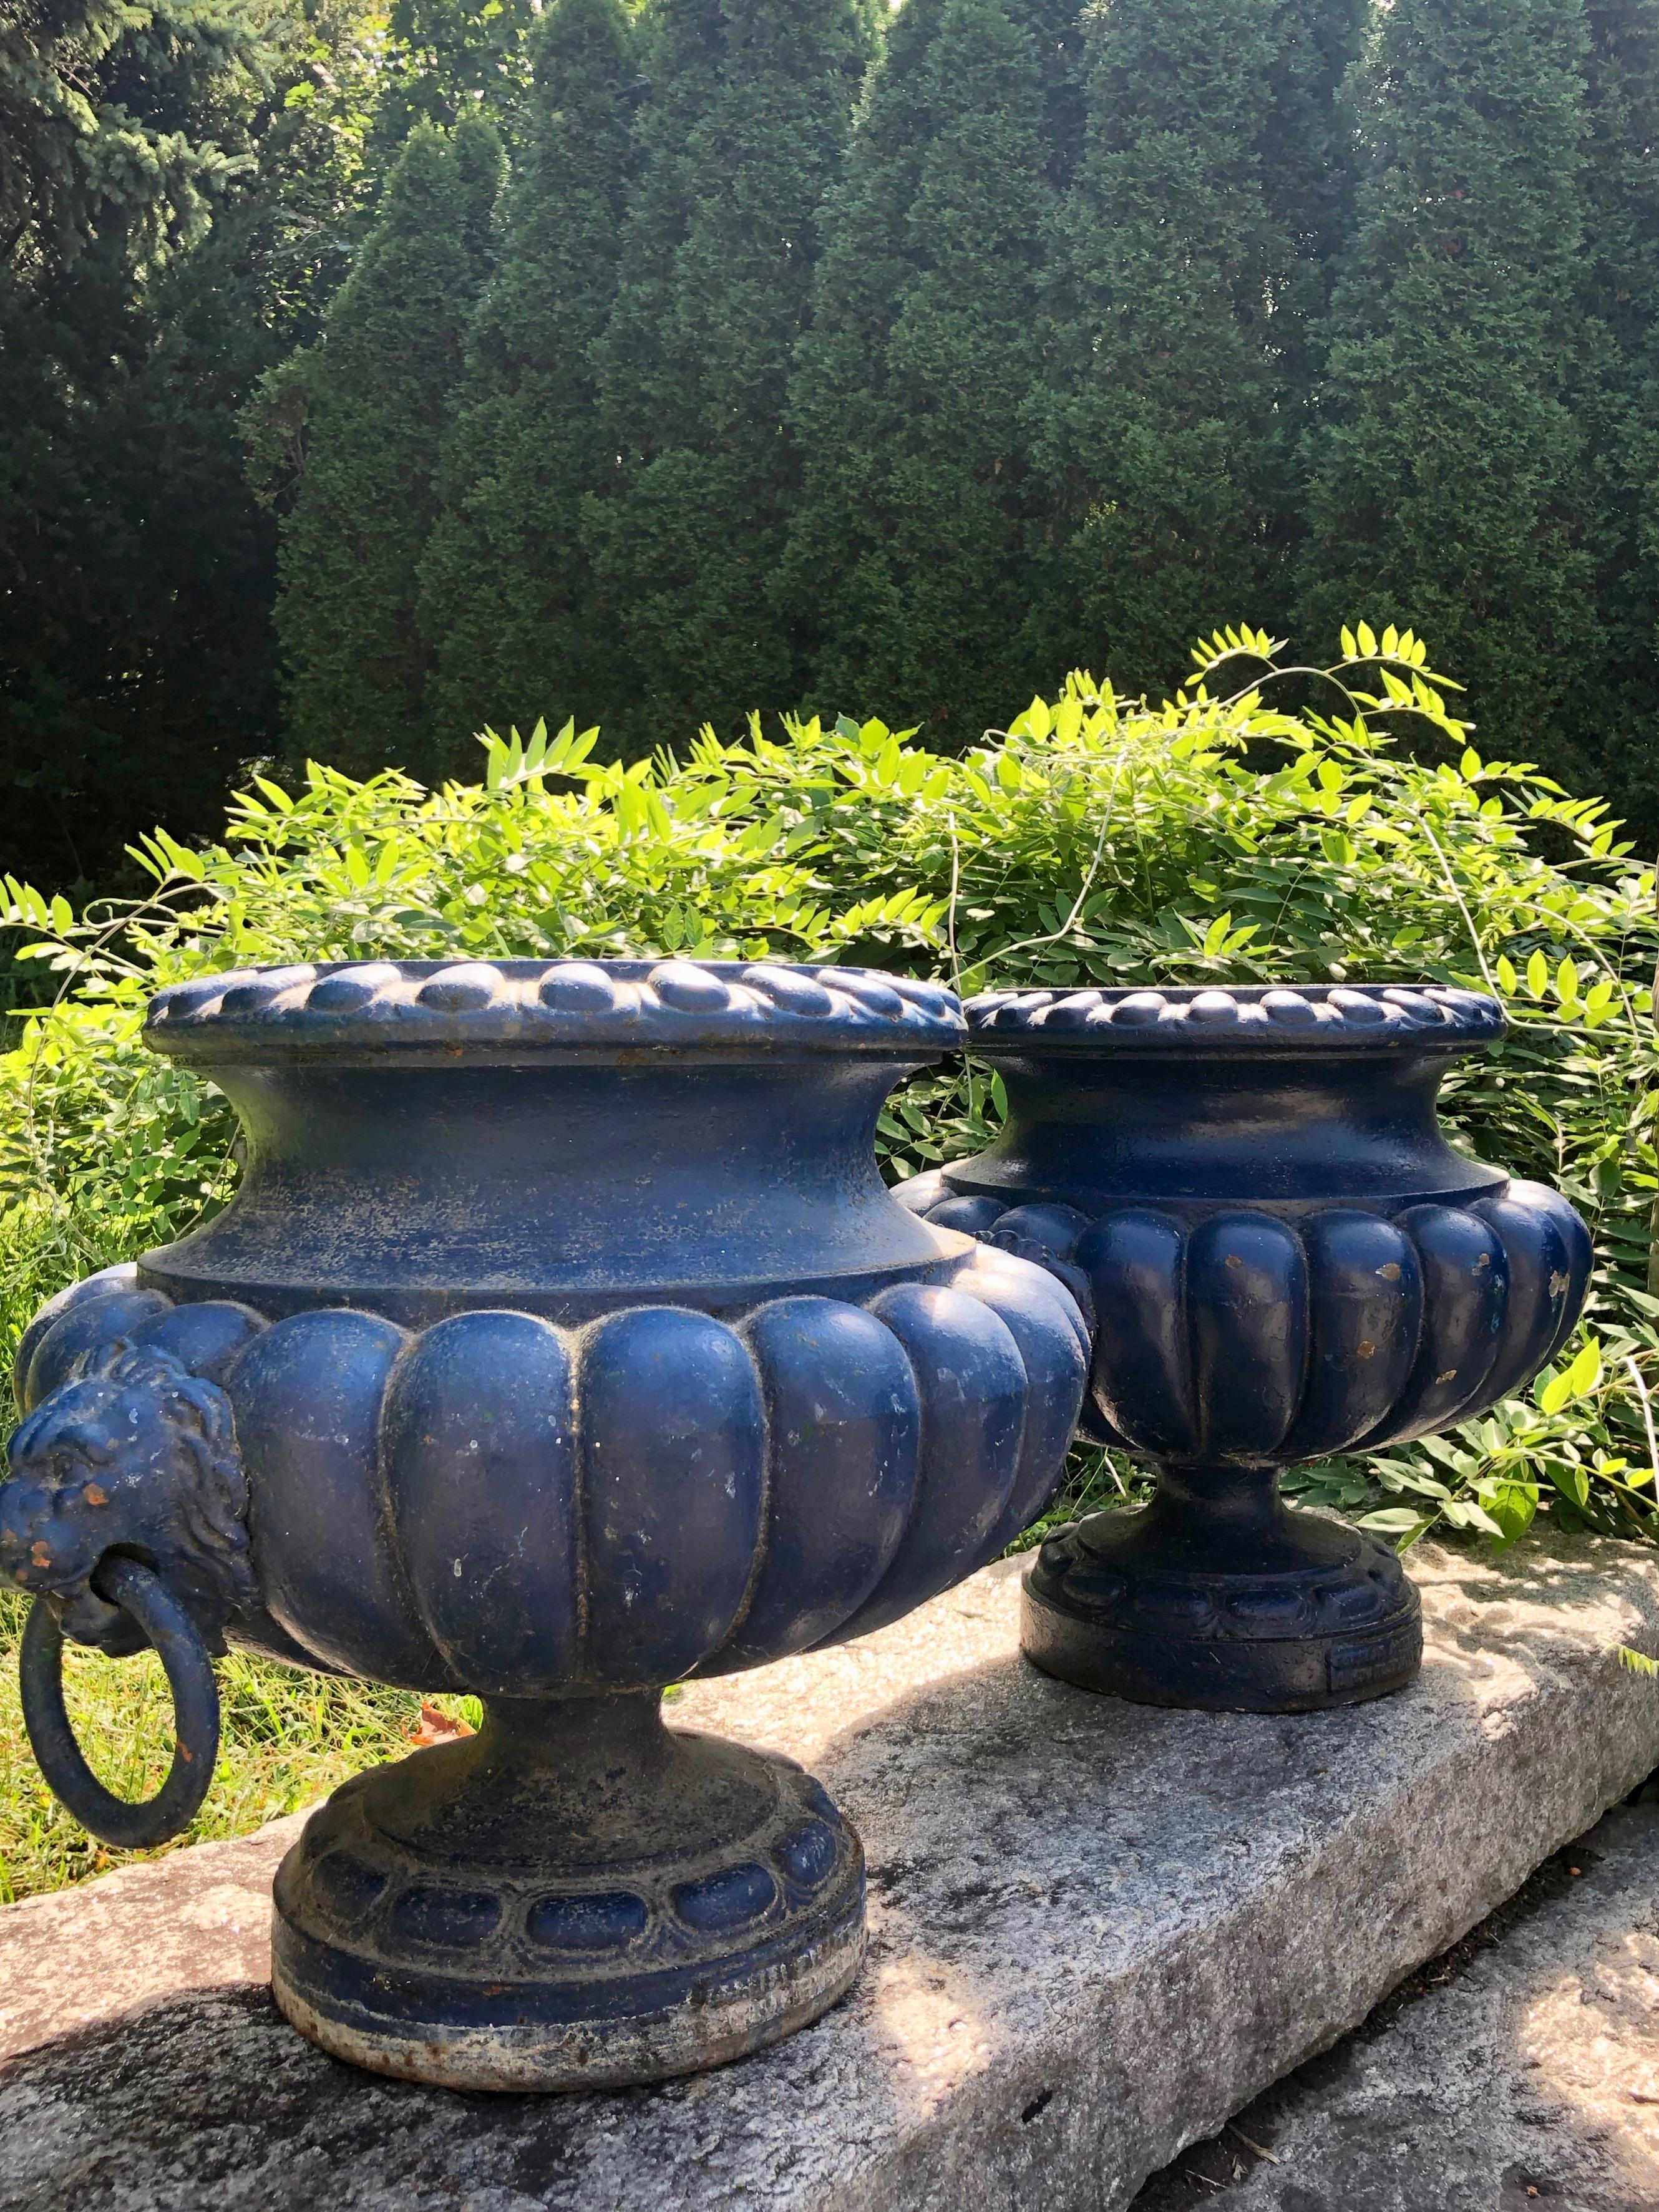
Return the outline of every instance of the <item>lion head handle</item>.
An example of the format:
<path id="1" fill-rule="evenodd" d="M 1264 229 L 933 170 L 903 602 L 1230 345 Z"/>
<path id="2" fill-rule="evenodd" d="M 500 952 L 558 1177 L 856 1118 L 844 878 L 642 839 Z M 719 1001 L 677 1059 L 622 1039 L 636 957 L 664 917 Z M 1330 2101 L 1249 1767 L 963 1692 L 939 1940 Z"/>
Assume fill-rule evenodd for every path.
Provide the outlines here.
<path id="1" fill-rule="evenodd" d="M 122 1340 L 88 1351 L 18 1429 L 10 1444 L 11 1479 L 0 1487 L 0 1572 L 14 1585 L 58 1600 L 65 1633 L 118 1656 L 142 1647 L 143 1640 L 125 1613 L 97 1595 L 91 1581 L 100 1558 L 112 1551 L 151 1565 L 191 1616 L 210 1649 L 222 1650 L 225 1620 L 256 1598 L 246 1520 L 248 1493 L 227 1394 L 159 1346 Z"/>

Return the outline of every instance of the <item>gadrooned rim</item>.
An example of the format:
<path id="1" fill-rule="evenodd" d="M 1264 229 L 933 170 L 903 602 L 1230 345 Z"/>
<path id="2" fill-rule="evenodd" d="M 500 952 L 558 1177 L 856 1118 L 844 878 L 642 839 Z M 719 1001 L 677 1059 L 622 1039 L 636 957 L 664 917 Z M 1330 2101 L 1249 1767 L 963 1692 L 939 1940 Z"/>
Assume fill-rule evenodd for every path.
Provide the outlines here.
<path id="1" fill-rule="evenodd" d="M 1480 1051 L 1501 1039 L 1509 1025 L 1499 1001 L 1482 993 L 1434 983 L 1418 985 L 1301 985 L 1012 990 L 987 993 L 969 1000 L 963 1008 L 975 1048 L 1034 1048 L 1140 1054 L 1195 1049 L 1281 1054 L 1395 1048 L 1449 1053 Z"/>
<path id="2" fill-rule="evenodd" d="M 932 1056 L 960 1046 L 966 1035 L 959 1000 L 945 987 L 866 969 L 772 962 L 701 962 L 675 957 L 658 960 L 362 961 L 233 970 L 173 986 L 151 1000 L 143 1037 L 155 1050 L 191 1060 L 256 1058 L 279 1043 L 312 1053 L 467 1044 L 483 1048 L 734 1048 L 742 1047 Z"/>

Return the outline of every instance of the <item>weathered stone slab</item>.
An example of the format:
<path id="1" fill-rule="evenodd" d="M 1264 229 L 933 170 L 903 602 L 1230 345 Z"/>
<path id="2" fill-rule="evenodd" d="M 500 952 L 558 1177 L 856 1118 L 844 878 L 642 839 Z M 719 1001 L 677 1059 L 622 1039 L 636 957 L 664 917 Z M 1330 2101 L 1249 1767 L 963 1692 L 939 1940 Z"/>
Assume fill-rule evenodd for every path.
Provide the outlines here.
<path id="1" fill-rule="evenodd" d="M 1659 2209 L 1659 1804 L 1619 1808 L 1558 1856 L 1480 1932 L 1492 1940 L 1459 1946 L 1429 1974 L 1430 1992 L 1389 2001 L 1370 2022 L 1248 2106 L 1213 2143 L 1184 2153 L 1137 2198 L 1134 2212 L 1176 2212 L 1221 2199 L 1229 2212 L 1650 2212 Z"/>
<path id="2" fill-rule="evenodd" d="M 209 1847 L 0 1914 L 0 1991 L 11 2057 L 0 2090 L 0 2208 L 396 2212 L 425 2203 L 472 2212 L 647 2212 L 783 2207 L 806 2212 L 1116 2212 L 1150 2172 L 1360 2020 L 1402 1974 L 1453 1941 L 1659 1763 L 1659 1692 L 1618 1667 L 1613 1647 L 1659 1639 L 1659 1560 L 1632 1547 L 1559 1539 L 1498 1562 L 1419 1548 L 1430 1651 L 1421 1682 L 1377 1705 L 1293 1718 L 1170 1713 L 1100 1698 L 1035 1674 L 1017 1656 L 1017 1577 L 1003 1565 L 861 1644 L 690 1691 L 674 1716 L 786 1750 L 817 1771 L 862 1828 L 871 1861 L 872 1954 L 853 1996 L 815 2027 L 752 2061 L 665 2089 L 564 2100 L 468 2097 L 372 2080 L 315 2054 L 278 2020 L 257 1982 L 252 1928 L 283 1838 Z"/>

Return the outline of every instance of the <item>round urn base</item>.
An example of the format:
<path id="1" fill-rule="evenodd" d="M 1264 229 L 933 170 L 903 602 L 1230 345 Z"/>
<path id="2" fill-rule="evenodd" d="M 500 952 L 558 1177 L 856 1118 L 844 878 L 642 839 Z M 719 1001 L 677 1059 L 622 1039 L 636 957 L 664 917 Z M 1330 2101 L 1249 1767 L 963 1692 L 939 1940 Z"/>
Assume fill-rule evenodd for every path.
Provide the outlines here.
<path id="1" fill-rule="evenodd" d="M 1254 1512 L 1208 1516 L 1193 1498 L 1164 1492 L 1143 1511 L 1100 1514 L 1056 1530 L 1044 1541 L 1024 1582 L 1021 1643 L 1025 1656 L 1044 1672 L 1081 1686 L 1152 1705 L 1287 1714 L 1361 1702 L 1403 1687 L 1421 1667 L 1421 1605 L 1395 1553 L 1363 1532 L 1281 1506 L 1272 1472 L 1229 1478 L 1235 1505 L 1243 1493 Z"/>
<path id="2" fill-rule="evenodd" d="M 272 1978 L 277 2005 L 296 2027 L 331 2054 L 380 2073 L 455 2089 L 511 2091 L 614 2088 L 706 2069 L 760 2049 L 810 2023 L 842 1996 L 857 1973 L 865 1947 L 863 1853 L 856 1835 L 816 1781 L 787 1759 L 662 1726 L 654 1694 L 490 1703 L 477 1736 L 425 1751 L 345 1784 L 317 1812 L 276 1879 Z"/>

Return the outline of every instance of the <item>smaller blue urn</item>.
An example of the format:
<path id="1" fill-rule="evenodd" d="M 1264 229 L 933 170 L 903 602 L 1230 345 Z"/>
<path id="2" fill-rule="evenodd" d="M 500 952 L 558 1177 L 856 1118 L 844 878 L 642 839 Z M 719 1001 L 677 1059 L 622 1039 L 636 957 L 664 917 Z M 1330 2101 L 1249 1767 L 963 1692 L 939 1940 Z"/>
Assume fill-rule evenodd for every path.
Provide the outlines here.
<path id="1" fill-rule="evenodd" d="M 1448 1145 L 1436 1117 L 1437 1088 L 1449 1065 L 1504 1036 L 1503 1010 L 1486 995 L 1436 986 L 997 991 L 968 1002 L 972 1050 L 1003 1073 L 1010 1112 L 987 1152 L 901 1185 L 896 1194 L 931 1224 L 959 1229 L 1047 1265 L 1077 1293 L 1094 1330 L 1091 1389 L 1079 1434 L 1147 1459 L 1159 1474 L 1155 1499 L 1141 1511 L 1100 1514 L 1050 1534 L 1025 1579 L 1023 1648 L 1039 1668 L 1080 1685 L 1158 1704 L 1286 1712 L 1358 1701 L 1400 1687 L 1421 1663 L 1420 1606 L 1397 1556 L 1369 1534 L 1284 1504 L 1278 1470 L 1335 1454 L 1371 1451 L 1447 1428 L 1518 1389 L 1561 1346 L 1582 1309 L 1592 1255 L 1585 1225 L 1559 1194 L 1473 1161 Z"/>
<path id="2" fill-rule="evenodd" d="M 758 2048 L 814 2019 L 848 1986 L 865 1945 L 860 1840 L 818 1783 L 788 1760 L 663 1724 L 662 1688 L 813 1650 L 889 1624 L 997 1555 L 1053 1494 L 1086 1379 L 1087 1334 L 1073 1300 L 1044 1269 L 915 1218 L 884 1190 L 872 1154 L 876 1116 L 898 1077 L 960 1045 L 963 1018 L 950 993 L 860 970 L 671 961 L 310 964 L 218 975 L 165 991 L 151 1004 L 146 1041 L 220 1085 L 242 1120 L 248 1164 L 236 1199 L 198 1233 L 76 1285 L 42 1312 L 22 1340 L 10 1480 L 0 1492 L 0 1571 L 38 1595 L 23 1641 L 24 1700 L 32 1742 L 53 1787 L 95 1832 L 118 1844 L 153 1843 L 187 1821 L 212 1777 L 217 1722 L 210 1656 L 228 1640 L 298 1663 L 422 1691 L 477 1692 L 483 1728 L 349 1782 L 308 1822 L 276 1879 L 272 1981 L 281 2009 L 326 2051 L 385 2073 L 464 2089 L 604 2087 L 689 2072 Z M 124 1805 L 87 1771 L 64 1714 L 59 1656 L 65 1634 L 118 1654 L 155 1644 L 175 1686 L 180 1752 L 158 1800 Z"/>

